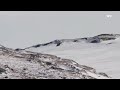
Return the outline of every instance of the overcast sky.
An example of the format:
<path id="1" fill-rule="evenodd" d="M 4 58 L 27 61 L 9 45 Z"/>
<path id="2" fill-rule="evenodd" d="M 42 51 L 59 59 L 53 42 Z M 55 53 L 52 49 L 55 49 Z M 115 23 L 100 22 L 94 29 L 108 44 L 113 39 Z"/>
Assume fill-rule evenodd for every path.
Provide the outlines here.
<path id="1" fill-rule="evenodd" d="M 99 34 L 106 33 L 120 33 L 120 11 L 0 11 L 0 44 L 1 44 L 7 47 L 14 48 L 23 48 L 37 44 L 49 42 L 49 41 L 57 39 L 77 38 L 81 37 L 92 36 Z M 106 15 L 112 15 L 112 17 L 106 17 Z"/>

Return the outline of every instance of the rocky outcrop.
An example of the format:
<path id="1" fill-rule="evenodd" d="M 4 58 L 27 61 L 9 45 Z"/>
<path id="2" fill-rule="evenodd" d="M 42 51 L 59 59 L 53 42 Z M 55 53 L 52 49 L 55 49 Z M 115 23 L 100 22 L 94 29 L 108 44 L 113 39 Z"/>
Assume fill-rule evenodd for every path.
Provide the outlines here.
<path id="1" fill-rule="evenodd" d="M 120 37 L 120 34 L 101 34 L 96 36 L 90 37 L 81 38 L 71 39 L 67 39 L 55 40 L 47 43 L 34 45 L 33 46 L 22 49 L 15 49 L 18 50 L 26 50 L 30 48 L 36 48 L 43 47 L 51 45 L 55 45 L 56 47 L 62 45 L 62 44 L 71 42 L 74 43 L 80 42 L 93 43 L 99 43 L 103 41 L 111 40 L 115 40 L 116 38 Z"/>
<path id="2" fill-rule="evenodd" d="M 3 47 L 0 47 L 0 78 L 3 79 L 109 79 L 110 77 L 105 74 L 104 75 L 102 74 L 97 73 L 95 69 L 84 65 L 81 65 L 74 61 L 69 59 L 64 59 L 53 55 L 38 53 L 27 51 L 18 51 L 11 49 Z"/>
<path id="3" fill-rule="evenodd" d="M 96 36 L 98 37 L 98 38 L 103 41 L 110 40 L 114 40 L 119 37 L 120 37 L 120 34 L 101 34 Z"/>

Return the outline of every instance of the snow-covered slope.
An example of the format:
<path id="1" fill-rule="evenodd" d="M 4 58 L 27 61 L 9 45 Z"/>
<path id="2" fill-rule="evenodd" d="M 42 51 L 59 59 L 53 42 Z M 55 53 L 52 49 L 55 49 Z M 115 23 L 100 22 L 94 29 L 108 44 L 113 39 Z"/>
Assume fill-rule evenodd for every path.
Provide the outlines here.
<path id="1" fill-rule="evenodd" d="M 107 79 L 111 78 L 104 73 L 99 73 L 93 68 L 83 65 L 81 65 L 72 60 L 68 59 L 65 59 L 55 56 L 56 55 L 44 54 L 34 52 L 26 51 L 16 51 L 12 49 L 4 47 L 5 46 L 0 46 L 0 79 Z"/>
<path id="2" fill-rule="evenodd" d="M 80 38 L 76 39 L 70 39 L 56 40 L 49 43 L 43 44 L 34 45 L 34 46 L 23 49 L 24 50 L 38 52 L 50 54 L 56 55 L 63 58 L 72 59 L 81 64 L 93 67 L 98 71 L 107 73 L 109 75 L 114 78 L 120 78 L 120 44 L 120 40 L 119 38 L 120 34 L 100 34 L 102 35 L 98 35 L 93 37 Z"/>

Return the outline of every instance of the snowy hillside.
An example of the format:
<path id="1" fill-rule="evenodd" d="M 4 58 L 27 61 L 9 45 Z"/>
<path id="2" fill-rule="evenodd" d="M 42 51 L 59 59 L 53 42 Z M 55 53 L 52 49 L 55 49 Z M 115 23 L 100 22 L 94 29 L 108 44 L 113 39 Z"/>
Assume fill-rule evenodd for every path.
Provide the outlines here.
<path id="1" fill-rule="evenodd" d="M 109 79 L 110 77 L 106 75 L 107 74 L 101 72 L 99 73 L 93 68 L 83 65 L 81 65 L 72 60 L 68 59 L 64 59 L 53 55 L 37 53 L 33 52 L 25 51 L 16 51 L 12 49 L 4 47 L 5 46 L 0 46 L 0 79 Z"/>
<path id="2" fill-rule="evenodd" d="M 72 59 L 76 61 L 77 63 L 89 66 L 94 68 L 98 71 L 100 72 L 104 72 L 109 75 L 113 78 L 120 78 L 120 44 L 120 40 L 119 38 L 120 34 L 102 34 L 93 37 L 89 37 L 73 39 L 69 39 L 55 40 L 51 42 L 43 44 L 39 44 L 23 49 L 24 50 L 37 52 L 50 54 L 58 56 L 63 58 Z"/>

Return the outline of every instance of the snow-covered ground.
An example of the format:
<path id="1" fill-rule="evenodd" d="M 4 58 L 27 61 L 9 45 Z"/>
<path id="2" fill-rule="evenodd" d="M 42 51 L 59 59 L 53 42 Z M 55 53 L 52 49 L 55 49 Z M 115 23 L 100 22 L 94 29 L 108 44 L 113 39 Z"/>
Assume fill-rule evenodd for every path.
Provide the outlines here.
<path id="1" fill-rule="evenodd" d="M 93 68 L 83 65 L 81 65 L 72 60 L 68 59 L 64 59 L 53 55 L 37 53 L 33 52 L 18 52 L 11 49 L 11 50 L 7 48 L 1 47 L 0 48 L 0 79 L 110 79 L 110 77 L 104 73 L 99 72 L 99 73 Z"/>
<path id="2" fill-rule="evenodd" d="M 60 57 L 74 60 L 80 64 L 86 65 L 94 68 L 98 71 L 100 72 L 104 72 L 113 78 L 120 78 L 120 40 L 118 37 L 116 40 L 112 40 L 104 41 L 100 43 L 93 43 L 77 42 L 71 42 L 63 43 L 58 47 L 57 48 L 54 44 L 50 45 L 37 48 L 33 48 L 33 47 L 26 50 L 32 51 L 44 53 L 55 55 L 59 56 Z"/>

